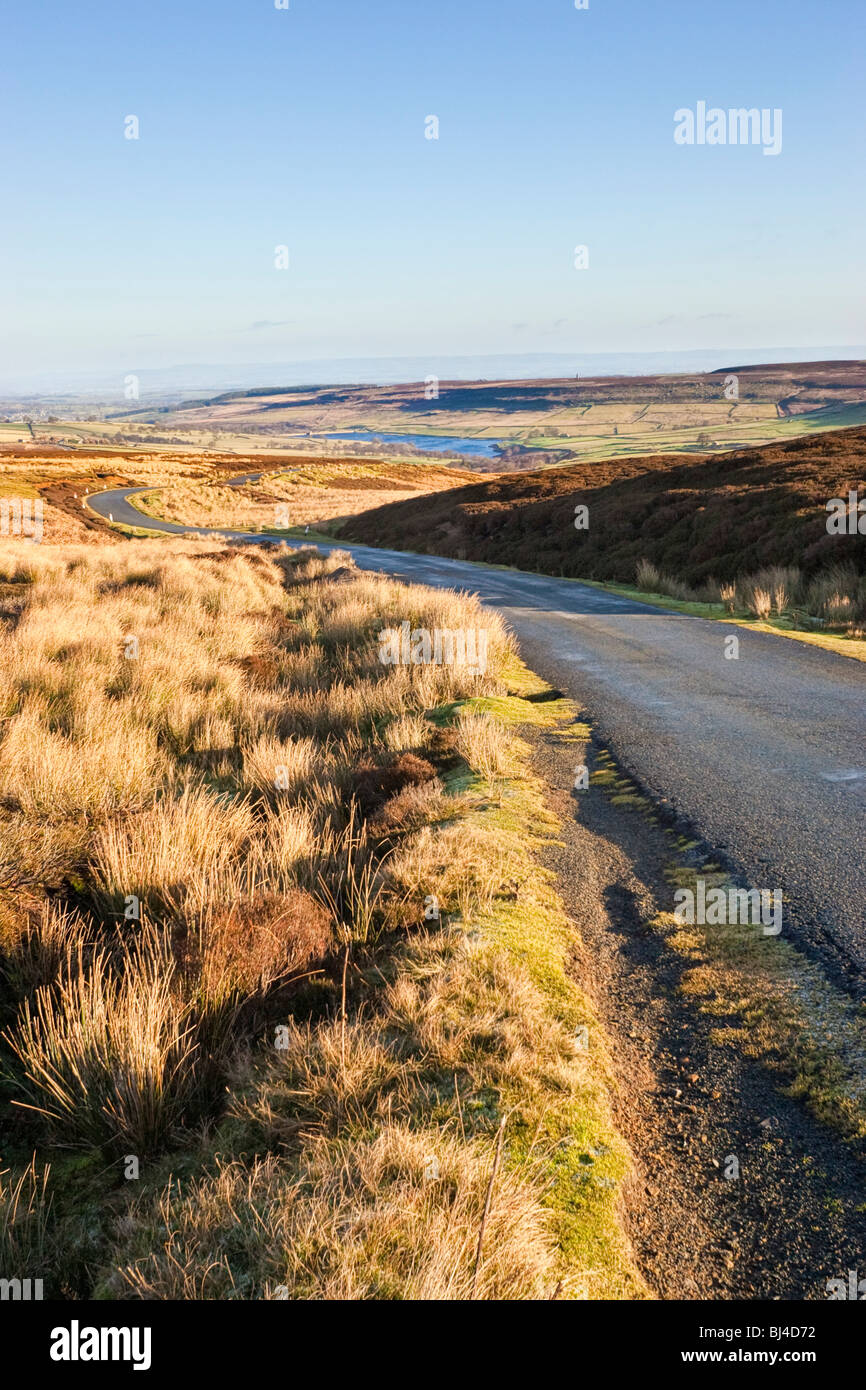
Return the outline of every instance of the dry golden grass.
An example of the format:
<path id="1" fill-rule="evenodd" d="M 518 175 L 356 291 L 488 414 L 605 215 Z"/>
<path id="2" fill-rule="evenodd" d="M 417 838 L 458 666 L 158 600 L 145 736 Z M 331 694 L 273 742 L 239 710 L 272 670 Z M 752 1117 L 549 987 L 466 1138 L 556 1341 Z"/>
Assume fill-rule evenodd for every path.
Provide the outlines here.
<path id="1" fill-rule="evenodd" d="M 279 739 L 273 736 L 263 735 L 243 749 L 243 786 L 270 797 L 287 792 L 296 798 L 313 780 L 322 769 L 322 754 L 312 739 Z"/>
<path id="2" fill-rule="evenodd" d="M 0 978 L 5 1059 L 15 1088 L 18 1142 L 78 1147 L 108 1173 L 122 1155 L 148 1155 L 154 1184 L 138 1202 L 119 1184 L 110 1209 L 96 1211 L 74 1168 L 65 1173 L 64 1211 L 100 1233 L 100 1275 L 70 1258 L 69 1286 L 81 1297 L 94 1288 L 128 1297 L 545 1298 L 557 1287 L 563 1257 L 548 1207 L 544 1151 L 525 1132 L 585 1080 L 570 1028 L 517 954 L 466 929 L 508 900 L 521 869 L 515 841 L 484 824 L 488 794 L 451 793 L 434 760 L 501 787 L 516 765 L 509 735 L 486 711 L 463 711 L 453 732 L 441 727 L 456 703 L 503 695 L 514 643 L 501 621 L 473 599 L 354 573 L 346 557 L 225 549 L 197 540 L 69 549 L 6 547 L 0 562 L 20 601 L 0 631 L 0 835 Z M 405 621 L 413 628 L 488 629 L 488 667 L 382 664 L 378 633 Z M 19 1173 L 35 1221 L 51 1222 L 47 1194 Z M 181 1156 L 188 1175 L 181 1191 L 171 1175 Z"/>
<path id="3" fill-rule="evenodd" d="M 496 1188 L 487 1219 L 484 1257 L 475 1276 L 476 1247 L 493 1158 L 492 1145 L 387 1121 L 373 1136 L 348 1138 L 337 1153 L 324 1139 L 310 1140 L 296 1181 L 288 1181 L 285 1166 L 272 1156 L 256 1161 L 252 1167 L 229 1162 L 184 1198 L 169 1188 L 159 1210 L 168 1237 L 165 1254 L 153 1252 L 119 1268 L 109 1287 L 114 1296 L 152 1299 L 275 1298 L 341 1300 L 403 1300 L 512 1299 L 549 1296 L 553 1261 L 547 1214 L 526 1175 L 506 1171 Z M 229 1253 L 225 1244 L 228 1231 L 234 1232 Z"/>
<path id="4" fill-rule="evenodd" d="M 509 766 L 508 750 L 510 740 L 504 727 L 485 713 L 470 713 L 462 712 L 456 722 L 457 748 L 471 768 L 486 780 L 491 781 L 505 773 Z"/>
<path id="5" fill-rule="evenodd" d="M 70 1142 L 113 1144 L 121 1133 L 152 1145 L 173 1123 L 173 1096 L 194 1089 L 193 1042 L 185 1046 L 189 1000 L 204 1007 L 227 993 L 261 994 L 311 955 L 298 914 L 277 909 L 310 889 L 342 917 L 341 940 L 369 940 L 394 918 L 382 895 L 387 881 L 344 799 L 364 750 L 431 734 L 422 711 L 466 694 L 498 689 L 497 665 L 511 652 L 510 637 L 491 617 L 491 670 L 486 676 L 451 667 L 383 667 L 376 633 L 405 616 L 415 625 L 479 623 L 477 602 L 351 574 L 343 557 L 220 551 L 210 542 L 160 542 L 63 551 L 13 542 L 2 551 L 5 576 L 23 592 L 16 619 L 0 629 L 2 737 L 0 744 L 0 819 L 6 851 L 0 879 L 31 904 L 22 912 L 0 897 L 3 978 L 23 1006 L 7 1037 L 23 1068 L 27 1102 L 68 1126 Z M 196 961 L 197 983 L 176 979 L 158 942 L 163 925 L 187 942 L 186 964 Z M 115 974 L 117 926 L 141 933 L 134 953 Z M 83 916 L 43 898 L 74 879 Z M 435 803 L 421 799 L 400 817 L 417 825 Z M 224 944 L 231 932 L 245 943 L 246 967 Z M 163 1062 L 171 1072 L 158 1106 L 154 1078 Z M 319 924 L 321 905 L 308 914 Z"/>
<path id="6" fill-rule="evenodd" d="M 230 527 L 265 531 L 280 530 L 346 518 L 372 507 L 405 500 L 427 491 L 426 487 L 396 489 L 384 487 L 367 491 L 349 490 L 336 485 L 287 488 L 282 481 L 268 478 L 260 483 L 239 487 L 200 483 L 173 484 L 170 489 L 142 495 L 138 500 L 140 507 L 150 515 L 201 527 Z"/>
<path id="7" fill-rule="evenodd" d="M 372 508 L 433 492 L 445 490 L 473 481 L 473 475 L 462 469 L 451 469 L 423 460 L 416 463 L 384 462 L 353 459 L 318 462 L 301 458 L 287 459 L 285 471 L 268 472 L 255 481 L 229 486 L 219 474 L 200 478 L 172 479 L 170 488 L 142 494 L 137 503 L 148 514 L 195 526 L 277 530 L 341 520 Z"/>
<path id="8" fill-rule="evenodd" d="M 289 807 L 269 808 L 257 817 L 250 802 L 218 796 L 203 788 L 186 786 L 176 799 L 163 799 L 133 820 L 125 817 L 108 820 L 98 832 L 92 849 L 95 893 L 108 905 L 121 905 L 127 894 L 136 894 L 152 913 L 161 913 L 185 920 L 211 906 L 232 903 L 239 890 L 251 894 L 262 889 L 275 892 L 290 886 L 292 868 L 313 849 L 314 831 L 306 814 Z"/>
<path id="9" fill-rule="evenodd" d="M 286 1047 L 260 1063 L 249 1087 L 234 1100 L 234 1120 L 251 1150 L 291 1155 L 261 1159 L 251 1171 L 238 1163 L 217 1163 L 215 1172 L 179 1191 L 168 1188 L 157 1207 L 143 1202 L 121 1238 L 111 1292 L 147 1298 L 220 1297 L 501 1299 L 550 1297 L 557 1283 L 543 1168 L 529 1159 L 517 1167 L 506 1165 L 491 1184 L 496 1132 L 489 1105 L 478 1106 L 476 1096 L 500 1096 L 515 1086 L 528 1107 L 553 1083 L 568 1089 L 580 1064 L 573 1038 L 551 1015 L 525 968 L 500 950 L 442 932 L 412 936 L 401 952 L 397 977 L 381 999 L 375 1017 L 289 1027 Z M 454 1095 L 454 1086 L 466 1095 L 445 1127 L 424 1121 L 437 1094 Z M 170 1234 L 163 1251 L 150 1245 L 154 1219 Z M 488 1189 L 491 1201 L 479 1260 L 478 1243 Z"/>
<path id="10" fill-rule="evenodd" d="M 191 1015 L 173 988 L 174 962 L 162 938 L 153 931 L 122 945 L 115 961 L 103 947 L 86 957 L 83 947 L 72 958 L 59 987 L 37 989 L 32 1006 L 25 1000 L 16 1029 L 4 1038 L 22 1065 L 32 1106 L 48 1120 L 56 1140 L 62 1143 L 87 1141 L 111 1153 L 150 1153 L 170 1136 L 195 1088 L 195 1041 Z"/>
<path id="11" fill-rule="evenodd" d="M 508 877 L 508 860 L 498 836 L 479 827 L 456 822 L 436 829 L 426 826 L 388 861 L 387 876 L 395 891 L 415 895 L 415 902 L 434 895 L 443 905 L 452 905 L 466 922 L 479 912 L 488 911 L 496 894 Z"/>
<path id="12" fill-rule="evenodd" d="M 390 721 L 386 727 L 383 735 L 385 746 L 394 751 L 412 750 L 423 746 L 427 740 L 429 727 L 424 719 L 417 715 L 401 715 Z"/>

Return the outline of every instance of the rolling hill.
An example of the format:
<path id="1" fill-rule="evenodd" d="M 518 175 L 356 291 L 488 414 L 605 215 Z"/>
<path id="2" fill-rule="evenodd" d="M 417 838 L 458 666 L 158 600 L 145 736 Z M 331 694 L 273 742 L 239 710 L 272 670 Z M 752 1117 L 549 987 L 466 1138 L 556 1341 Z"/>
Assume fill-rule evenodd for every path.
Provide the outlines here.
<path id="1" fill-rule="evenodd" d="M 866 535 L 828 535 L 826 502 L 864 485 L 866 477 L 866 428 L 857 427 L 736 452 L 682 458 L 666 455 L 585 463 L 499 477 L 365 512 L 346 523 L 340 533 L 344 538 L 375 545 L 507 565 L 551 574 L 632 583 L 638 562 L 645 559 L 694 586 L 712 579 L 724 582 L 766 566 L 796 565 L 811 574 L 838 562 L 866 572 Z M 575 530 L 575 506 L 588 507 L 588 528 Z"/>

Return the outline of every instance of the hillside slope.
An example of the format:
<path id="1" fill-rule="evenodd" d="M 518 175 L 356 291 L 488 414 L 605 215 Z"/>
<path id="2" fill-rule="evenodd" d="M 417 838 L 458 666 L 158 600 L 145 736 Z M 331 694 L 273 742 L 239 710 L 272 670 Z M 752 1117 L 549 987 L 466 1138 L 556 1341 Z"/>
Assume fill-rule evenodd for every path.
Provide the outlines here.
<path id="1" fill-rule="evenodd" d="M 866 429 L 858 427 L 748 450 L 696 457 L 686 462 L 666 456 L 588 463 L 498 478 L 373 510 L 352 518 L 340 531 L 344 538 L 375 545 L 502 564 L 554 574 L 624 582 L 633 582 L 637 563 L 645 558 L 693 586 L 712 578 L 724 582 L 767 565 L 796 565 L 811 573 L 842 563 L 866 572 L 866 536 L 828 535 L 826 501 L 863 486 L 866 475 Z M 588 506 L 588 529 L 575 530 L 575 506 Z"/>

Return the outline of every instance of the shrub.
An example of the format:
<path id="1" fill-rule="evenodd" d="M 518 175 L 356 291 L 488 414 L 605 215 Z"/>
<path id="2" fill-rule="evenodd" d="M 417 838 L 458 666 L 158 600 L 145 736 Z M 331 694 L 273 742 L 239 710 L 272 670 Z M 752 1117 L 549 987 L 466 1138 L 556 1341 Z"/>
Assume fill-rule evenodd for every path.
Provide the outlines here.
<path id="1" fill-rule="evenodd" d="M 220 1003 L 230 998 L 259 995 L 324 957 L 335 943 L 332 925 L 327 914 L 311 895 L 297 888 L 285 894 L 265 893 L 208 911 L 196 929 L 187 928 L 177 932 L 174 943 L 176 957 L 190 989 L 208 1003 Z"/>
<path id="2" fill-rule="evenodd" d="M 406 751 L 383 765 L 378 765 L 369 758 L 355 770 L 351 780 L 351 787 L 362 817 L 366 818 L 382 807 L 386 801 L 405 788 L 422 785 L 433 780 L 435 776 L 435 768 L 426 760 Z"/>

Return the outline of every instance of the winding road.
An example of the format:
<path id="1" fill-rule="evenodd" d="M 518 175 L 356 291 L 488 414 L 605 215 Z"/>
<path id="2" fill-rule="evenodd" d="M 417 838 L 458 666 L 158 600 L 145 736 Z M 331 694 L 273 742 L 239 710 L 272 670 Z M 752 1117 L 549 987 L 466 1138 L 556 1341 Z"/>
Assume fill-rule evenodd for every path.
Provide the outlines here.
<path id="1" fill-rule="evenodd" d="M 577 582 L 347 543 L 316 548 L 348 550 L 359 567 L 434 586 L 469 590 L 500 611 L 515 630 L 528 665 L 583 706 L 599 740 L 655 800 L 686 821 L 747 885 L 784 891 L 784 933 L 821 958 L 834 976 L 859 994 L 866 983 L 866 664 L 783 637 L 684 615 L 632 601 Z M 89 496 L 88 505 L 103 518 L 156 531 L 213 535 L 239 542 L 262 544 L 282 538 L 229 530 L 206 530 L 143 516 L 129 499 L 146 488 L 123 488 Z M 725 657 L 727 635 L 738 637 L 739 657 Z"/>

